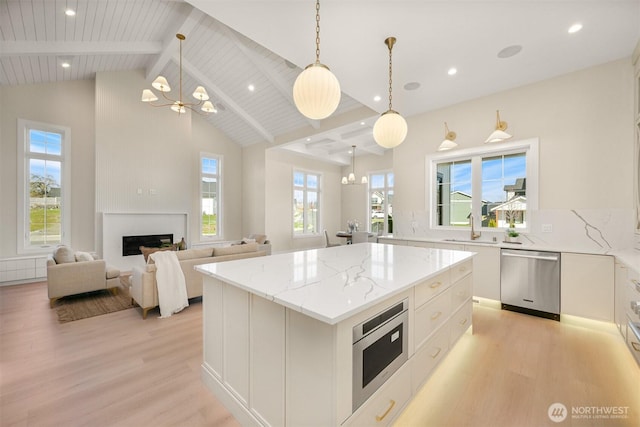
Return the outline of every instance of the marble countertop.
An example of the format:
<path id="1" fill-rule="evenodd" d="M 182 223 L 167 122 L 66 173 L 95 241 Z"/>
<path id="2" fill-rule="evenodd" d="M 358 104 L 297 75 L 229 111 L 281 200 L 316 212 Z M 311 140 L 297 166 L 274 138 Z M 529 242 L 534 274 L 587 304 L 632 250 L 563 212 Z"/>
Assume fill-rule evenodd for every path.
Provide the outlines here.
<path id="1" fill-rule="evenodd" d="M 444 270 L 467 260 L 474 256 L 473 252 L 388 245 L 373 243 L 362 243 L 272 255 L 196 266 L 197 271 L 236 286 L 242 289 L 329 324 L 336 324 L 429 278 Z"/>
<path id="2" fill-rule="evenodd" d="M 510 243 L 501 241 L 495 242 L 484 240 L 481 238 L 477 240 L 463 239 L 454 239 L 434 237 L 403 236 L 393 235 L 380 235 L 378 239 L 388 239 L 412 241 L 422 242 L 465 245 L 472 245 L 512 249 L 535 250 L 542 251 L 578 253 L 600 255 L 613 255 L 614 250 L 606 248 L 580 248 L 572 246 L 560 246 L 527 242 L 526 240 L 520 243 Z"/>

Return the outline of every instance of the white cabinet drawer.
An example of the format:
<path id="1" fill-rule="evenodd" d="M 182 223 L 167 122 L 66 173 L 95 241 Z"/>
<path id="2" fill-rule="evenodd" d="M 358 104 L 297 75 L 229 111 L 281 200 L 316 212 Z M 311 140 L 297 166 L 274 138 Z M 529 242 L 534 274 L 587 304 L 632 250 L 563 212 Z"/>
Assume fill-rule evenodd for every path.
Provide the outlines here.
<path id="1" fill-rule="evenodd" d="M 472 272 L 473 262 L 471 258 L 470 260 L 466 261 L 451 268 L 450 273 L 450 277 L 451 283 L 456 283 L 458 280 Z"/>
<path id="2" fill-rule="evenodd" d="M 415 313 L 414 336 L 416 345 L 416 349 L 420 347 L 429 336 L 442 324 L 448 319 L 451 313 L 451 299 L 450 290 L 446 290 L 432 300 L 416 309 Z"/>
<path id="3" fill-rule="evenodd" d="M 452 285 L 451 290 L 451 310 L 455 311 L 461 306 L 472 296 L 473 290 L 473 275 L 469 274 L 460 280 L 456 283 Z"/>
<path id="4" fill-rule="evenodd" d="M 447 323 L 440 328 L 416 353 L 412 359 L 412 389 L 415 394 L 418 389 L 426 380 L 429 376 L 431 372 L 445 356 L 449 349 L 449 345 L 450 333 L 449 324 Z"/>
<path id="5" fill-rule="evenodd" d="M 449 323 L 451 327 L 450 342 L 450 348 L 452 348 L 455 344 L 461 335 L 471 326 L 472 322 L 472 303 L 470 299 L 463 307 L 453 314 L 451 319 Z"/>
<path id="6" fill-rule="evenodd" d="M 418 307 L 425 303 L 436 295 L 447 289 L 450 285 L 449 274 L 449 270 L 434 277 L 415 287 L 415 306 Z"/>
<path id="7" fill-rule="evenodd" d="M 626 329 L 627 327 L 626 334 L 626 343 L 637 363 L 640 365 L 640 341 L 630 326 L 627 324 Z"/>
<path id="8" fill-rule="evenodd" d="M 361 426 L 388 426 L 398 416 L 411 397 L 411 374 L 410 363 L 405 363 L 394 375 L 373 394 L 371 398 L 362 405 L 343 425 L 356 427 Z"/>

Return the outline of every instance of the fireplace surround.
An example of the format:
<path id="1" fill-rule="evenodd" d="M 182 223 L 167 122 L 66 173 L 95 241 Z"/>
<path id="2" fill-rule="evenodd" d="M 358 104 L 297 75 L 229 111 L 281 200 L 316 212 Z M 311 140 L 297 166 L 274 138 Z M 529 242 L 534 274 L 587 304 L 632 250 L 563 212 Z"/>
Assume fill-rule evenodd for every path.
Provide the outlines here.
<path id="1" fill-rule="evenodd" d="M 138 247 L 142 246 L 155 248 L 173 244 L 173 234 L 166 234 L 138 235 L 136 236 L 122 236 L 122 257 L 142 254 Z"/>

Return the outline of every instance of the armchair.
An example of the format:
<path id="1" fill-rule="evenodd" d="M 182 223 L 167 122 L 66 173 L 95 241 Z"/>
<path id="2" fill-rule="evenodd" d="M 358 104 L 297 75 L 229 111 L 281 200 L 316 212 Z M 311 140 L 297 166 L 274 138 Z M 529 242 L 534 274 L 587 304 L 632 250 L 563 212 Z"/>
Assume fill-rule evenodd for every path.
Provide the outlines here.
<path id="1" fill-rule="evenodd" d="M 108 289 L 115 295 L 120 285 L 120 271 L 107 265 L 103 259 L 95 259 L 94 255 L 84 252 L 74 252 L 70 247 L 60 246 L 47 258 L 47 271 L 48 293 L 51 308 L 53 308 L 57 299 L 67 296 L 98 290 Z"/>

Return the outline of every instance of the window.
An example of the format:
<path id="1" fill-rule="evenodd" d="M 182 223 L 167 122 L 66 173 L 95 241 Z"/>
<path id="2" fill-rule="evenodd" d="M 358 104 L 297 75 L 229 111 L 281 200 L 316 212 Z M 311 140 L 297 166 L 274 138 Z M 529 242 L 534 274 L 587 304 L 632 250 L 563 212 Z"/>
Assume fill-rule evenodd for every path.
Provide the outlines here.
<path id="1" fill-rule="evenodd" d="M 19 165 L 18 170 L 19 193 L 18 214 L 18 253 L 47 249 L 62 243 L 69 243 L 70 217 L 70 192 L 69 177 L 70 163 L 69 159 L 70 129 L 61 126 L 51 125 L 23 120 L 18 120 Z"/>
<path id="2" fill-rule="evenodd" d="M 392 172 L 382 172 L 380 173 L 373 173 L 369 175 L 369 196 L 370 228 L 371 232 L 379 234 L 387 234 L 393 232 L 393 221 L 392 214 L 394 175 Z"/>
<path id="3" fill-rule="evenodd" d="M 221 156 L 205 153 L 201 153 L 200 158 L 200 209 L 201 213 L 200 228 L 200 238 L 204 240 L 218 238 L 222 236 L 221 208 L 222 204 L 221 199 L 221 177 L 222 161 Z"/>
<path id="4" fill-rule="evenodd" d="M 432 227 L 470 227 L 472 217 L 485 228 L 507 228 L 511 226 L 518 228 L 529 228 L 527 212 L 537 208 L 537 177 L 538 145 L 537 138 L 520 142 L 498 145 L 491 147 L 464 151 L 443 155 L 437 155 L 430 158 L 432 175 L 434 184 L 431 193 Z"/>
<path id="5" fill-rule="evenodd" d="M 321 175 L 316 173 L 312 173 L 300 171 L 294 171 L 293 176 L 293 230 L 294 236 L 314 235 L 319 233 L 320 225 L 320 208 L 319 204 L 320 196 L 320 187 Z"/>

